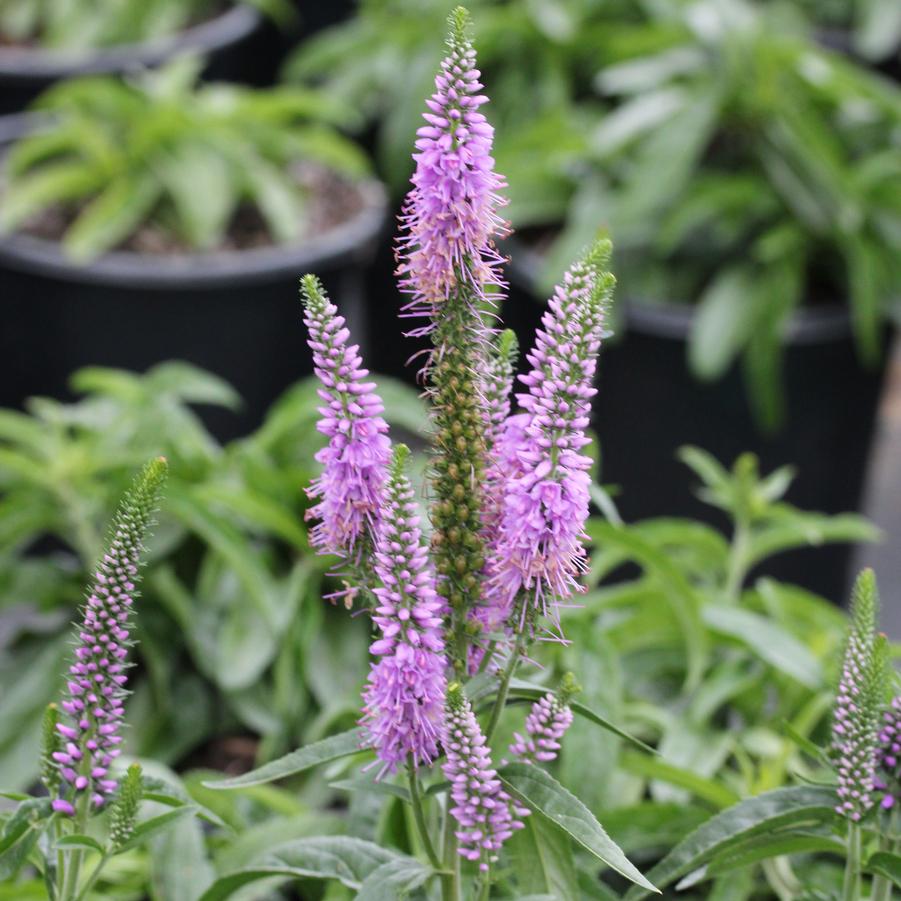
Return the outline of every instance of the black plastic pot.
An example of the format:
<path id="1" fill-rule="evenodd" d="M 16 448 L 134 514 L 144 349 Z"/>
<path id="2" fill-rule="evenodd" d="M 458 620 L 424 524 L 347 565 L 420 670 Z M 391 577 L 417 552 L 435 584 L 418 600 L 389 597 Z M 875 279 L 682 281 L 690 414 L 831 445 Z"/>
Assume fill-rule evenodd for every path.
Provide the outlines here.
<path id="1" fill-rule="evenodd" d="M 74 370 L 85 365 L 115 366 L 140 371 L 168 359 L 186 360 L 221 375 L 236 387 L 246 403 L 240 414 L 212 410 L 204 418 L 223 440 L 255 429 L 269 405 L 286 387 L 311 370 L 298 297 L 298 278 L 309 271 L 320 275 L 356 337 L 367 335 L 366 270 L 374 254 L 386 217 L 386 196 L 379 182 L 363 182 L 359 187 L 364 202 L 360 212 L 348 221 L 298 245 L 285 245 L 235 252 L 156 257 L 115 251 L 84 267 L 69 261 L 54 242 L 19 234 L 0 239 L 0 293 L 3 323 L 0 333 L 0 406 L 18 407 L 34 393 L 68 398 L 67 379 Z"/>
<path id="2" fill-rule="evenodd" d="M 244 76 L 250 68 L 251 43 L 261 24 L 261 17 L 258 11 L 246 4 L 239 4 L 212 19 L 172 35 L 141 43 L 94 49 L 82 52 L 30 48 L 0 47 L 0 113 L 9 113 L 21 110 L 40 93 L 56 81 L 89 74 L 120 73 L 158 66 L 179 53 L 193 53 L 207 57 L 209 78 L 234 79 Z"/>
<path id="3" fill-rule="evenodd" d="M 869 370 L 861 366 L 856 354 L 848 309 L 837 306 L 801 309 L 790 323 L 786 340 L 784 380 L 788 413 L 786 426 L 775 435 L 764 435 L 755 427 L 740 370 L 736 366 L 715 384 L 699 383 L 686 367 L 686 345 L 694 310 L 686 305 L 653 306 L 625 302 L 623 333 L 607 341 L 601 355 L 599 389 L 594 408 L 594 425 L 602 442 L 602 481 L 622 487 L 616 503 L 627 522 L 651 516 L 689 516 L 724 526 L 721 515 L 692 496 L 695 477 L 674 455 L 682 444 L 698 445 L 729 466 L 744 450 L 758 454 L 764 472 L 788 463 L 799 471 L 787 499 L 801 508 L 836 513 L 859 510 L 885 367 Z M 833 545 L 785 553 L 766 563 L 766 574 L 799 584 L 838 602 L 845 596 L 851 548 Z M 514 242 L 510 269 L 511 297 L 504 314 L 527 346 L 543 308 L 534 291 L 539 260 L 527 247 Z"/>

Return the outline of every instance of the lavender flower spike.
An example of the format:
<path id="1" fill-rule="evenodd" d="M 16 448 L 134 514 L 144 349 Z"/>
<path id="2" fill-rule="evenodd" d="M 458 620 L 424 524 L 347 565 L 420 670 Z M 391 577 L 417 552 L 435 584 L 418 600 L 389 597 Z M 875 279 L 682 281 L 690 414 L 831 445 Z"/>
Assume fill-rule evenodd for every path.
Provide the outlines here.
<path id="1" fill-rule="evenodd" d="M 832 731 L 832 748 L 838 775 L 838 804 L 835 811 L 857 823 L 873 806 L 872 794 L 875 788 L 876 742 L 881 692 L 885 670 L 885 641 L 875 639 L 878 604 L 878 593 L 873 570 L 865 569 L 856 580 L 852 596 L 851 621 L 836 698 Z"/>
<path id="2" fill-rule="evenodd" d="M 518 627 L 523 628 L 538 615 L 548 616 L 559 632 L 559 601 L 581 590 L 576 579 L 585 566 L 583 531 L 589 508 L 589 458 L 580 452 L 589 441 L 585 433 L 589 422 L 591 399 L 597 390 L 592 387 L 603 330 L 605 312 L 615 279 L 605 269 L 611 250 L 609 241 L 603 240 L 567 272 L 562 285 L 557 287 L 536 336 L 535 346 L 527 357 L 533 370 L 519 378 L 528 390 L 517 397 L 527 416 L 521 445 L 515 454 L 524 474 L 508 479 L 495 555 L 498 563 L 494 580 L 511 604 L 520 592 L 525 594 Z"/>
<path id="3" fill-rule="evenodd" d="M 494 246 L 493 237 L 506 233 L 506 226 L 497 211 L 505 202 L 498 193 L 506 184 L 494 170 L 492 154 L 493 130 L 479 109 L 488 99 L 481 92 L 475 51 L 465 35 L 469 12 L 458 6 L 449 17 L 448 53 L 435 80 L 435 92 L 427 102 L 426 125 L 418 130 L 414 157 L 416 168 L 400 221 L 405 234 L 398 241 L 397 256 L 401 290 L 413 296 L 405 311 L 410 316 L 424 315 L 432 317 L 451 293 L 463 289 L 471 298 L 486 299 L 486 285 L 502 286 L 499 269 L 503 261 Z M 428 332 L 428 326 L 416 333 Z"/>
<path id="4" fill-rule="evenodd" d="M 484 872 L 498 859 L 498 852 L 506 840 L 524 824 L 517 818 L 528 815 L 529 811 L 516 805 L 504 790 L 491 763 L 490 750 L 460 684 L 455 682 L 448 687 L 444 733 L 442 741 L 447 758 L 442 770 L 451 783 L 452 814 L 461 828 L 456 832 L 461 856 L 479 864 L 479 869 Z"/>
<path id="5" fill-rule="evenodd" d="M 409 450 L 401 444 L 396 449 L 385 493 L 384 507 L 375 548 L 375 570 L 380 586 L 373 590 L 378 600 L 372 618 L 382 634 L 371 644 L 370 653 L 380 658 L 372 667 L 364 697 L 364 721 L 368 734 L 368 744 L 374 747 L 382 764 L 378 777 L 393 771 L 408 759 L 416 766 L 430 763 L 437 757 L 445 690 L 445 663 L 441 614 L 444 603 L 436 593 L 435 578 L 421 534 L 413 489 L 402 469 Z"/>
<path id="6" fill-rule="evenodd" d="M 892 701 L 890 708 L 884 712 L 882 724 L 877 739 L 877 776 L 875 781 L 876 789 L 882 793 L 881 807 L 886 810 L 901 808 L 901 696 L 896 696 Z"/>
<path id="7" fill-rule="evenodd" d="M 142 542 L 150 522 L 167 469 L 166 459 L 159 458 L 146 465 L 123 500 L 113 524 L 110 545 L 98 566 L 83 613 L 74 660 L 69 669 L 68 696 L 60 705 L 67 717 L 55 726 L 65 743 L 63 748 L 52 753 L 61 777 L 52 806 L 57 813 L 74 816 L 81 799 L 89 799 L 95 807 L 101 807 L 116 788 L 117 782 L 109 776 L 110 765 L 120 753 L 120 728 L 126 691 L 125 661 L 130 644 L 129 619 L 139 577 L 139 558 L 143 549 Z"/>
<path id="8" fill-rule="evenodd" d="M 572 723 L 573 714 L 568 704 L 571 697 L 579 690 L 571 673 L 567 673 L 557 694 L 549 692 L 534 703 L 526 720 L 526 736 L 514 732 L 514 740 L 509 749 L 513 757 L 524 763 L 546 763 L 554 760 L 561 746 L 559 742 Z"/>
<path id="9" fill-rule="evenodd" d="M 320 520 L 312 529 L 311 542 L 321 553 L 334 554 L 356 562 L 361 543 L 372 538 L 378 519 L 382 493 L 390 457 L 390 445 L 387 435 L 388 427 L 382 415 L 383 406 L 373 383 L 364 381 L 369 373 L 363 368 L 357 345 L 348 345 L 349 333 L 334 304 L 330 302 L 317 278 L 307 274 L 300 282 L 305 310 L 304 320 L 308 330 L 308 343 L 313 353 L 314 371 L 321 383 L 317 393 L 322 401 L 318 430 L 329 438 L 328 443 L 315 457 L 325 468 L 308 490 L 308 495 L 321 500 L 307 512 L 307 518 Z"/>

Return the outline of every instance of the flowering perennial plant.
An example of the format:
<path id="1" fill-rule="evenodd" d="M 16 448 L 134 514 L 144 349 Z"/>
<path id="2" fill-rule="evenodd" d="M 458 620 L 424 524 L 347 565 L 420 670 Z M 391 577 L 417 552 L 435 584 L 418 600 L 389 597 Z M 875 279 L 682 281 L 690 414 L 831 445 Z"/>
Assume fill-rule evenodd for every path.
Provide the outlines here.
<path id="1" fill-rule="evenodd" d="M 450 796 L 455 806 L 450 810 L 461 828 L 456 832 L 460 854 L 470 861 L 477 861 L 480 870 L 484 872 L 498 859 L 498 851 L 515 830 L 524 826 L 519 817 L 527 816 L 530 811 L 514 803 L 502 786 L 496 771 L 492 766 L 490 752 L 485 737 L 459 684 L 454 682 L 447 691 L 447 707 L 443 739 L 446 756 L 443 772 L 451 784 Z"/>
<path id="2" fill-rule="evenodd" d="M 414 492 L 402 469 L 408 450 L 401 444 L 395 450 L 393 467 L 388 481 L 381 526 L 378 533 L 374 563 L 378 586 L 374 589 L 377 600 L 372 619 L 381 632 L 369 649 L 379 659 L 372 667 L 365 695 L 364 717 L 370 741 L 382 763 L 380 774 L 393 771 L 408 759 L 414 766 L 431 763 L 437 758 L 446 684 L 441 612 L 444 606 L 435 589 L 435 576 L 422 541 Z"/>
<path id="3" fill-rule="evenodd" d="M 126 684 L 125 663 L 130 643 L 130 618 L 139 576 L 139 561 L 142 545 L 166 470 L 166 460 L 158 459 L 147 465 L 117 514 L 108 548 L 98 565 L 83 612 L 82 622 L 67 685 L 68 697 L 60 705 L 67 717 L 55 725 L 64 742 L 64 747 L 51 753 L 52 759 L 58 763 L 61 778 L 53 810 L 74 817 L 77 807 L 84 809 L 85 798 L 96 808 L 103 806 L 118 784 L 109 772 L 113 760 L 119 756 Z"/>
<path id="4" fill-rule="evenodd" d="M 369 371 L 363 368 L 358 346 L 348 344 L 349 332 L 335 305 L 330 302 L 316 276 L 308 275 L 302 280 L 301 287 L 309 345 L 313 355 L 314 371 L 320 382 L 318 393 L 323 403 L 318 428 L 328 439 L 328 444 L 315 457 L 323 466 L 323 471 L 308 490 L 309 496 L 320 499 L 307 513 L 318 521 L 311 533 L 311 541 L 321 552 L 340 556 L 353 561 L 359 558 L 363 544 L 370 547 L 379 514 L 390 454 L 386 423 L 382 416 L 383 406 L 373 383 L 365 381 Z"/>
<path id="5" fill-rule="evenodd" d="M 561 747 L 560 741 L 573 722 L 573 713 L 568 705 L 569 699 L 578 691 L 571 673 L 567 675 L 559 691 L 555 694 L 549 692 L 534 703 L 526 719 L 525 734 L 514 733 L 514 741 L 508 748 L 514 758 L 526 763 L 548 763 L 556 758 Z"/>

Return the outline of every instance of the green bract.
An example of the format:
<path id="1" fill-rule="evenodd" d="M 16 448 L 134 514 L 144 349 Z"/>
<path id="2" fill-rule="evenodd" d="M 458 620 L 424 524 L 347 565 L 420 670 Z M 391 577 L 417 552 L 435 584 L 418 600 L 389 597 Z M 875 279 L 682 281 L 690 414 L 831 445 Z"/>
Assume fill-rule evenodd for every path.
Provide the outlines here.
<path id="1" fill-rule="evenodd" d="M 7 232 L 25 226 L 33 216 L 49 210 L 69 221 L 62 241 L 70 257 L 84 262 L 120 245 L 148 225 L 176 250 L 212 250 L 221 244 L 239 207 L 259 216 L 263 233 L 274 243 L 296 241 L 305 234 L 305 193 L 297 167 L 307 162 L 349 179 L 367 172 L 364 154 L 335 129 L 349 118 L 344 109 L 319 93 L 296 88 L 252 89 L 220 84 L 196 85 L 198 61 L 182 57 L 161 71 L 125 81 L 107 77 L 85 78 L 51 88 L 38 102 L 38 108 L 48 114 L 47 124 L 16 143 L 7 155 L 0 207 L 0 228 Z"/>

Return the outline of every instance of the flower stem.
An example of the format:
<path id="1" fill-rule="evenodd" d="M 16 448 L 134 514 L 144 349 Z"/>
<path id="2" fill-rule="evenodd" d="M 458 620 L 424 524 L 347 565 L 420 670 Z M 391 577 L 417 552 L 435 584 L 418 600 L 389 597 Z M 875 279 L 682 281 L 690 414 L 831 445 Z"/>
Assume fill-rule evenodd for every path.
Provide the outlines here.
<path id="1" fill-rule="evenodd" d="M 91 873 L 78 895 L 75 901 L 83 901 L 99 877 L 108 859 L 108 854 L 104 853 Z"/>
<path id="2" fill-rule="evenodd" d="M 441 901 L 460 901 L 460 856 L 457 852 L 457 836 L 454 830 L 454 825 L 450 810 L 451 805 L 450 792 L 448 792 L 444 815 L 444 871 L 441 877 Z"/>
<path id="3" fill-rule="evenodd" d="M 742 516 L 736 521 L 729 552 L 727 578 L 724 591 L 727 601 L 733 603 L 738 602 L 747 570 L 747 556 L 751 537 L 750 528 Z"/>
<path id="4" fill-rule="evenodd" d="M 407 767 L 411 798 L 414 817 L 426 854 L 435 870 L 441 870 L 441 863 L 437 855 L 426 825 L 419 783 L 415 768 L 408 759 Z"/>
<path id="5" fill-rule="evenodd" d="M 892 881 L 881 875 L 877 875 L 873 877 L 871 897 L 871 901 L 891 901 L 893 885 Z M 888 841 L 882 840 L 883 849 L 891 853 L 897 853 L 899 845 L 898 839 L 889 837 Z M 894 836 L 898 825 L 897 816 L 893 813 L 890 823 L 889 830 L 889 835 Z"/>
<path id="6" fill-rule="evenodd" d="M 521 631 L 517 638 L 516 643 L 503 674 L 499 685 L 495 703 L 485 734 L 486 745 L 489 743 L 498 724 L 506 703 L 509 691 L 509 685 L 523 651 L 525 631 Z"/>
<path id="7" fill-rule="evenodd" d="M 860 826 L 853 822 L 849 823 L 847 845 L 847 852 L 842 901 L 859 901 L 861 894 L 861 872 L 862 838 Z"/>

